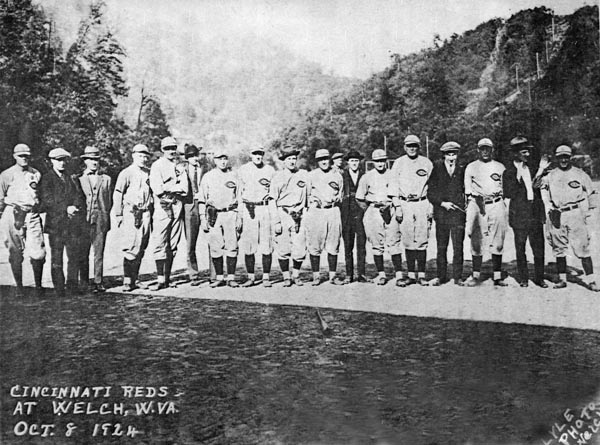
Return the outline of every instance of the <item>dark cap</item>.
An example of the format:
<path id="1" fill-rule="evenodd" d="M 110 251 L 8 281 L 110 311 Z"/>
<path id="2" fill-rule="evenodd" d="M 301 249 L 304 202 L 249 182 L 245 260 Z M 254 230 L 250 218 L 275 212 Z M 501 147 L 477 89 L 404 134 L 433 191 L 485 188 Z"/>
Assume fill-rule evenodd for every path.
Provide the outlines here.
<path id="1" fill-rule="evenodd" d="M 351 150 L 345 157 L 346 160 L 355 159 L 361 160 L 365 157 L 362 154 L 355 150 Z"/>

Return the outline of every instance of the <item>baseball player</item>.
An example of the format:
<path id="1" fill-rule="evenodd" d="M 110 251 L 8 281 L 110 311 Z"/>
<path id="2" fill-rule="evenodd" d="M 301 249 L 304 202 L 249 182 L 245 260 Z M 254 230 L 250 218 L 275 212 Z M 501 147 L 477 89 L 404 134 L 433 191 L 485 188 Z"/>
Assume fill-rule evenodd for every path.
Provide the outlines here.
<path id="1" fill-rule="evenodd" d="M 279 158 L 284 163 L 284 168 L 273 176 L 269 192 L 269 209 L 275 237 L 275 248 L 283 278 L 283 287 L 289 287 L 293 283 L 298 286 L 304 285 L 300 279 L 300 270 L 306 255 L 306 240 L 304 214 L 307 203 L 307 192 L 308 174 L 306 170 L 298 169 L 296 165 L 299 151 L 287 145 L 281 152 Z M 290 258 L 292 262 L 292 275 L 290 278 Z"/>
<path id="2" fill-rule="evenodd" d="M 214 288 L 227 285 L 231 287 L 239 287 L 238 283 L 234 280 L 238 253 L 238 241 L 242 226 L 242 221 L 238 205 L 240 187 L 238 177 L 228 165 L 228 156 L 222 149 L 216 149 L 213 156 L 216 167 L 204 175 L 200 186 L 199 201 L 199 210 L 201 221 L 201 226 L 204 232 L 209 234 L 208 241 L 211 256 L 217 279 L 209 285 Z M 223 257 L 226 256 L 226 268 L 227 276 L 225 281 Z"/>
<path id="3" fill-rule="evenodd" d="M 259 252 L 262 256 L 263 282 L 263 287 L 271 287 L 270 276 L 272 261 L 272 231 L 270 214 L 268 205 L 270 184 L 275 173 L 274 167 L 263 163 L 264 149 L 257 146 L 251 153 L 251 161 L 242 166 L 238 171 L 238 175 L 240 191 L 239 195 L 241 200 L 240 206 L 242 218 L 243 230 L 240 239 L 240 249 L 243 253 L 248 274 L 248 279 L 241 285 L 245 288 L 255 284 L 255 254 Z"/>
<path id="4" fill-rule="evenodd" d="M 493 267 L 493 281 L 495 286 L 504 286 L 508 285 L 503 281 L 501 268 L 504 242 L 507 227 L 507 208 L 504 202 L 502 177 L 505 169 L 504 165 L 492 159 L 493 145 L 492 141 L 486 137 L 477 142 L 479 159 L 468 164 L 465 170 L 465 194 L 468 199 L 466 214 L 466 232 L 471 241 L 471 251 L 473 259 L 473 274 L 465 281 L 465 285 L 470 287 L 479 284 L 480 274 L 483 257 L 483 250 L 484 243 L 490 245 Z"/>
<path id="5" fill-rule="evenodd" d="M 151 236 L 154 247 L 154 256 L 157 272 L 157 284 L 150 290 L 158 290 L 170 287 L 176 287 L 170 281 L 172 264 L 181 238 L 183 226 L 183 200 L 188 193 L 189 187 L 187 175 L 183 167 L 176 165 L 177 153 L 177 141 L 172 137 L 166 137 L 161 140 L 161 149 L 164 155 L 155 161 L 150 168 L 149 180 L 153 196 L 154 209 L 153 218 L 153 230 Z"/>
<path id="6" fill-rule="evenodd" d="M 113 212 L 120 234 L 120 239 L 122 243 L 123 259 L 123 283 L 125 291 L 132 291 L 138 288 L 146 288 L 146 284 L 137 282 L 142 259 L 149 242 L 153 199 L 150 187 L 148 163 L 150 158 L 150 152 L 147 146 L 142 144 L 136 144 L 132 150 L 132 164 L 120 172 L 117 178 L 113 195 Z"/>
<path id="7" fill-rule="evenodd" d="M 403 243 L 406 250 L 408 277 L 405 281 L 406 285 L 417 283 L 424 286 L 429 285 L 425 278 L 426 252 L 432 218 L 432 207 L 427 198 L 428 187 L 427 183 L 433 167 L 431 161 L 426 157 L 419 155 L 420 141 L 416 135 L 407 135 L 404 141 L 404 147 L 406 154 L 397 159 L 392 166 L 393 179 L 394 183 L 389 189 L 396 211 L 396 215 L 401 220 L 400 229 Z M 415 261 L 417 266 L 418 275 L 415 274 Z"/>
<path id="8" fill-rule="evenodd" d="M 341 220 L 339 204 L 341 203 L 343 195 L 343 180 L 342 175 L 331 167 L 329 150 L 323 149 L 316 150 L 315 158 L 318 168 L 310 172 L 308 176 L 307 192 L 308 206 L 306 218 L 306 234 L 307 244 L 313 275 L 313 286 L 320 285 L 320 256 L 323 250 L 328 253 L 329 280 L 330 284 L 344 284 L 336 277 L 337 259 L 341 236 Z"/>
<path id="9" fill-rule="evenodd" d="M 572 150 L 569 146 L 561 145 L 555 151 L 558 168 L 553 169 L 544 179 L 541 192 L 544 203 L 548 213 L 547 228 L 547 237 L 556 257 L 559 282 L 555 284 L 553 288 L 565 288 L 567 284 L 566 256 L 569 243 L 574 253 L 581 260 L 585 276 L 583 280 L 591 291 L 600 291 L 593 278 L 593 265 L 590 252 L 590 227 L 593 210 L 597 207 L 597 193 L 594 191 L 590 177 L 582 170 L 571 165 Z"/>
<path id="10" fill-rule="evenodd" d="M 437 259 L 436 257 L 437 276 L 431 284 L 435 286 L 443 284 L 447 281 L 447 255 L 448 245 L 451 237 L 453 250 L 453 274 L 454 284 L 463 285 L 462 277 L 464 256 L 463 249 L 465 230 L 465 220 L 464 167 L 457 163 L 460 146 L 457 142 L 451 141 L 443 144 L 440 149 L 443 155 L 443 160 L 435 164 L 429 180 L 428 197 L 434 208 L 434 218 L 436 225 Z"/>
<path id="11" fill-rule="evenodd" d="M 39 295 L 42 291 L 42 275 L 45 258 L 45 249 L 41 218 L 39 212 L 39 203 L 38 188 L 41 178 L 41 173 L 29 165 L 31 153 L 30 148 L 25 144 L 17 144 L 13 150 L 13 157 L 17 163 L 0 174 L 0 232 L 9 254 L 9 261 L 16 285 L 16 296 L 23 297 L 22 265 L 25 253 L 29 257 L 33 272 L 36 290 Z"/>
<path id="12" fill-rule="evenodd" d="M 81 157 L 87 167 L 78 179 L 86 200 L 86 214 L 81 245 L 80 262 L 80 280 L 87 284 L 89 280 L 89 257 L 91 248 L 93 247 L 94 261 L 94 274 L 93 285 L 89 284 L 94 293 L 105 292 L 102 281 L 103 277 L 103 264 L 106 236 L 110 228 L 110 212 L 112 204 L 112 198 L 111 193 L 112 181 L 109 175 L 99 173 L 100 150 L 93 146 L 86 146 Z"/>
<path id="13" fill-rule="evenodd" d="M 402 276 L 402 249 L 399 218 L 397 219 L 393 209 L 392 200 L 389 195 L 389 187 L 394 181 L 392 172 L 387 169 L 387 153 L 381 149 L 375 149 L 372 154 L 372 160 L 375 168 L 366 173 L 360 180 L 356 194 L 356 200 L 365 210 L 363 220 L 366 236 L 373 249 L 374 260 L 378 274 L 375 283 L 383 286 L 386 282 L 383 257 L 386 247 L 391 256 L 396 276 L 396 285 L 402 287 L 407 286 Z"/>
<path id="14" fill-rule="evenodd" d="M 526 243 L 528 239 L 534 258 L 534 266 L 535 274 L 533 283 L 542 288 L 548 287 L 544 280 L 545 245 L 544 240 L 544 227 L 545 213 L 539 185 L 541 181 L 537 181 L 532 172 L 533 163 L 530 159 L 530 151 L 533 147 L 526 138 L 518 136 L 509 141 L 514 160 L 508 164 L 503 176 L 504 197 L 510 199 L 508 212 L 509 216 L 509 224 L 513 230 L 519 282 L 521 287 L 527 287 L 529 279 L 526 252 Z M 543 173 L 543 168 L 538 173 Z"/>

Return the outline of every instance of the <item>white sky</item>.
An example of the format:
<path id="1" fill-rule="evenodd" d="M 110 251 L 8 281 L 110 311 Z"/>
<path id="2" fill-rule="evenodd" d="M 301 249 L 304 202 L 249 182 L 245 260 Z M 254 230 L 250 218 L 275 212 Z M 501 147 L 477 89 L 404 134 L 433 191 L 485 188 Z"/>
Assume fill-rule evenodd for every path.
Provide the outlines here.
<path id="1" fill-rule="evenodd" d="M 173 24 L 173 32 L 192 29 L 196 37 L 203 40 L 222 35 L 244 35 L 250 33 L 266 38 L 289 48 L 296 53 L 322 65 L 326 71 L 341 75 L 363 78 L 388 66 L 390 53 L 407 54 L 431 45 L 435 33 L 445 38 L 455 33 L 459 34 L 495 17 L 507 18 L 519 10 L 540 6 L 551 8 L 559 15 L 569 14 L 581 6 L 594 3 L 599 0 L 433 0 L 426 1 L 406 0 L 161 0 L 107 0 L 111 20 L 120 31 L 123 43 L 128 42 L 127 29 L 133 29 L 133 25 L 158 20 Z M 38 0 L 43 4 L 51 5 L 59 9 L 63 17 L 80 15 L 89 0 Z M 59 22 L 62 17 L 54 17 Z"/>

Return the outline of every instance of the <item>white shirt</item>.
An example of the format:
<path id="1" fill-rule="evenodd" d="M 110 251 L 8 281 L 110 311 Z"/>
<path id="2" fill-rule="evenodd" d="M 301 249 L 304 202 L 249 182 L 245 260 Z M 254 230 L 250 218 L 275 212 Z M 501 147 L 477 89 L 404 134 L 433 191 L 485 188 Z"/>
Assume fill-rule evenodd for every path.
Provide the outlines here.
<path id="1" fill-rule="evenodd" d="M 513 161 L 516 168 L 517 174 L 517 180 L 522 180 L 526 188 L 527 192 L 527 199 L 532 202 L 533 198 L 533 189 L 531 176 L 528 166 L 524 165 L 522 161 Z"/>

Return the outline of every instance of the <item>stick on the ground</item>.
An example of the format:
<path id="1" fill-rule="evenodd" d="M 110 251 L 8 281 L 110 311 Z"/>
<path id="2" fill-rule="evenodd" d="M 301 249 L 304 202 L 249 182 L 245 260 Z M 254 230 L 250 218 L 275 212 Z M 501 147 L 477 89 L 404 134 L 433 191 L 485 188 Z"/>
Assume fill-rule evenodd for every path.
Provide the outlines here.
<path id="1" fill-rule="evenodd" d="M 324 334 L 331 333 L 332 330 L 331 329 L 323 318 L 319 310 L 320 309 L 316 309 L 316 314 L 320 324 L 322 331 Z"/>

